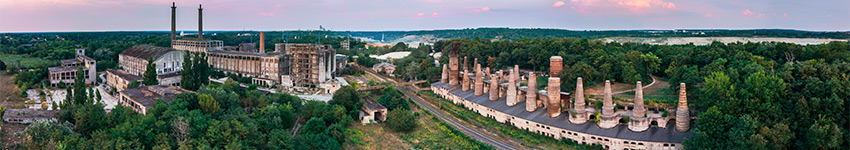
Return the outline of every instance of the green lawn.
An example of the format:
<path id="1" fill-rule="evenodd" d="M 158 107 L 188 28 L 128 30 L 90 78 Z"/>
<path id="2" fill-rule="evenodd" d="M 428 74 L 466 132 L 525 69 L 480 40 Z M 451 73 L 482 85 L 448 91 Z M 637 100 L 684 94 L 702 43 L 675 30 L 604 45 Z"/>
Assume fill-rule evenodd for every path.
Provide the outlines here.
<path id="1" fill-rule="evenodd" d="M 36 66 L 41 63 L 45 61 L 44 60 L 40 58 L 36 58 L 30 57 L 27 55 L 7 54 L 0 54 L 0 60 L 2 60 L 8 66 L 13 66 L 20 62 L 21 67 L 26 68 L 36 67 Z M 57 60 L 52 60 L 55 61 Z"/>

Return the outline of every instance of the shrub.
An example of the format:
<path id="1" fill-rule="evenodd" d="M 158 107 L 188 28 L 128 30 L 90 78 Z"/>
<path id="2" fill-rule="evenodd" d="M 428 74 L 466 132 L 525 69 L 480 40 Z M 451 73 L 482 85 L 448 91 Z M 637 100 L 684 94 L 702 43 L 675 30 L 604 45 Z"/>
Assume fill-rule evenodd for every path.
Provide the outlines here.
<path id="1" fill-rule="evenodd" d="M 387 123 L 390 128 L 396 131 L 407 132 L 411 131 L 416 128 L 417 124 L 416 123 L 416 119 L 417 119 L 411 111 L 406 109 L 396 109 L 391 111 L 390 111 L 387 116 Z"/>

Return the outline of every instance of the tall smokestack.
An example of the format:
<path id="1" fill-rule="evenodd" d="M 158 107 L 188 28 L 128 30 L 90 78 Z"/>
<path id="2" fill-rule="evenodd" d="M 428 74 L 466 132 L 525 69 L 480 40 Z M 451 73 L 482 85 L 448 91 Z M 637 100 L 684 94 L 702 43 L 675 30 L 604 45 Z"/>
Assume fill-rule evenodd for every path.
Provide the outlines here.
<path id="1" fill-rule="evenodd" d="M 203 27 L 202 22 L 203 24 L 202 18 L 203 14 L 202 16 L 202 10 L 203 10 L 201 5 L 199 3 L 199 7 L 198 12 L 199 16 L 198 21 L 199 21 L 198 26 L 199 26 L 198 33 L 198 37 L 199 39 L 203 39 Z"/>
<path id="2" fill-rule="evenodd" d="M 175 40 L 176 28 L 176 5 L 174 1 L 173 4 L 171 8 L 172 9 L 171 16 L 171 39 L 172 41 Z"/>
<path id="3" fill-rule="evenodd" d="M 260 44 L 259 51 L 257 52 L 261 53 L 264 53 L 265 52 L 264 37 L 264 32 L 260 32 L 260 42 L 259 46 Z"/>

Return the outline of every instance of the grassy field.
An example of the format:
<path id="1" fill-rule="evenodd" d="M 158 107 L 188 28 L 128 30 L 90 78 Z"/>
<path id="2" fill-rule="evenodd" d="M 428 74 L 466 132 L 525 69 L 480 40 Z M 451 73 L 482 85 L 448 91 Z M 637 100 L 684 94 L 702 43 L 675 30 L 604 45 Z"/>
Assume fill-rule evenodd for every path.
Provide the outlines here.
<path id="1" fill-rule="evenodd" d="M 345 149 L 362 149 L 373 150 L 396 149 L 493 149 L 493 148 L 468 136 L 445 123 L 429 112 L 420 108 L 409 100 L 408 103 L 411 107 L 412 111 L 417 113 L 418 118 L 417 123 L 418 126 L 412 131 L 406 133 L 393 131 L 384 123 L 365 125 L 361 125 L 358 121 L 349 126 Z M 368 96 L 375 98 L 380 97 L 380 95 L 372 94 Z"/>
<path id="2" fill-rule="evenodd" d="M 602 149 L 602 146 L 593 146 L 583 145 L 567 140 L 557 140 L 553 138 L 534 133 L 526 130 L 522 130 L 506 124 L 500 123 L 493 119 L 482 116 L 474 112 L 454 104 L 447 100 L 437 97 L 432 91 L 421 91 L 420 94 L 429 99 L 436 105 L 440 106 L 440 108 L 447 111 L 451 114 L 479 127 L 492 131 L 499 131 L 495 132 L 501 136 L 507 136 L 516 139 L 522 143 L 522 145 L 528 147 L 536 149 Z"/>
<path id="3" fill-rule="evenodd" d="M 20 90 L 14 83 L 14 79 L 13 75 L 2 74 L 4 75 L 0 75 L 0 95 L 0 109 L 11 108 L 24 108 L 24 101 L 22 97 L 20 97 Z M 0 121 L 0 141 L 2 141 L 2 149 L 11 149 L 14 143 L 21 141 L 20 137 L 15 135 L 16 131 L 17 132 L 23 131 L 27 126 L 23 124 L 7 123 Z M 2 115 L 3 111 L 0 111 L 0 115 Z"/>
<path id="4" fill-rule="evenodd" d="M 26 68 L 35 67 L 39 64 L 46 61 L 40 58 L 36 58 L 30 57 L 26 55 L 5 54 L 0 54 L 0 60 L 1 60 L 7 64 L 7 66 L 12 66 L 17 65 L 18 62 L 20 62 L 21 67 Z"/>

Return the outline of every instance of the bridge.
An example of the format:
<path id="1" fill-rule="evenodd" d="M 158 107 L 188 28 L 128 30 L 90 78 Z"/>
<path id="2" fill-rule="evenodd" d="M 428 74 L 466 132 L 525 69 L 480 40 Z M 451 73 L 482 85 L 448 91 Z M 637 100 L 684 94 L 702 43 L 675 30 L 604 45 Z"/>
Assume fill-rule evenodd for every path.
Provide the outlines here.
<path id="1" fill-rule="evenodd" d="M 428 81 L 424 80 L 421 80 L 417 81 L 412 81 L 408 82 L 391 84 L 390 86 L 394 86 L 398 87 L 403 86 L 417 84 L 425 83 Z M 371 90 L 382 89 L 388 86 L 386 85 L 376 85 L 378 86 L 361 87 L 356 90 L 359 91 L 366 91 Z"/>

